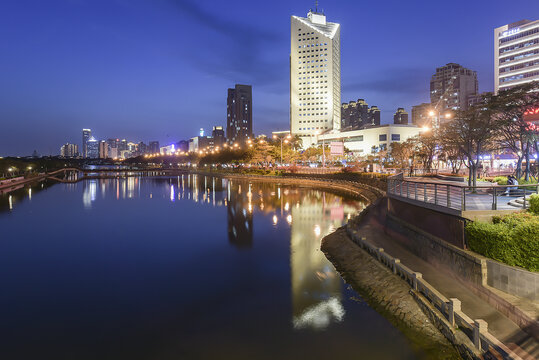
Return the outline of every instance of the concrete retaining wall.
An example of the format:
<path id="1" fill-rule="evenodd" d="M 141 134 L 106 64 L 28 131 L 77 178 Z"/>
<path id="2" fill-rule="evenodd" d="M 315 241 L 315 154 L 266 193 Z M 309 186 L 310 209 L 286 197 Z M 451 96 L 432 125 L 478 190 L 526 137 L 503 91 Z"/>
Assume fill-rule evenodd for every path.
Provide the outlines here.
<path id="1" fill-rule="evenodd" d="M 487 260 L 487 269 L 488 273 L 487 280 L 487 284 L 490 286 L 507 293 L 532 300 L 539 300 L 539 273 L 535 273 L 503 264 L 492 260 Z"/>
<path id="2" fill-rule="evenodd" d="M 486 259 L 478 258 L 440 239 L 436 238 L 422 230 L 417 228 L 393 215 L 388 213 L 388 225 L 397 231 L 406 235 L 408 241 L 405 245 L 413 251 L 417 255 L 436 266 L 441 266 L 450 270 L 464 280 L 477 286 L 481 286 L 486 284 L 487 274 L 487 263 Z"/>

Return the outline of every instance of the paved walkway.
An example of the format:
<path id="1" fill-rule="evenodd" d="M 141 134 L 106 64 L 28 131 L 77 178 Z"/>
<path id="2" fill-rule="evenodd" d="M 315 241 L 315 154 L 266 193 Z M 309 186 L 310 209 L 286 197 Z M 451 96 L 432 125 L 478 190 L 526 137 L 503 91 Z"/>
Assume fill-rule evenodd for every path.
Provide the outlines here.
<path id="1" fill-rule="evenodd" d="M 492 185 L 491 183 L 477 182 L 478 192 L 472 193 L 468 190 L 462 188 L 469 186 L 464 182 L 451 181 L 434 178 L 412 177 L 403 179 L 412 185 L 404 184 L 402 191 L 403 197 L 415 200 L 417 191 L 417 200 L 426 202 L 453 209 L 462 210 L 462 192 L 465 191 L 466 210 L 492 210 L 494 201 L 495 201 L 497 210 L 518 210 L 523 208 L 510 205 L 509 202 L 520 198 L 525 194 L 522 189 L 513 189 L 508 196 L 504 194 L 505 188 L 496 190 L 501 193 L 494 200 Z M 531 187 L 525 192 L 528 197 L 536 188 Z M 396 195 L 400 196 L 400 183 L 395 188 Z M 438 185 L 436 191 L 436 202 L 434 199 L 435 194 L 434 189 L 434 184 Z M 424 191 L 425 182 L 427 188 L 426 195 Z M 448 207 L 448 198 L 450 202 Z"/>
<path id="2" fill-rule="evenodd" d="M 462 303 L 462 310 L 473 319 L 482 319 L 488 322 L 489 331 L 497 338 L 518 354 L 524 359 L 539 359 L 539 343 L 510 320 L 486 302 L 479 298 L 467 288 L 453 275 L 441 271 L 409 251 L 395 240 L 404 236 L 384 227 L 384 221 L 387 207 L 384 200 L 379 205 L 373 208 L 362 221 L 362 225 L 358 230 L 359 234 L 375 245 L 383 248 L 389 255 L 399 258 L 403 264 L 415 271 L 423 273 L 423 278 L 448 298 L 458 298 Z"/>

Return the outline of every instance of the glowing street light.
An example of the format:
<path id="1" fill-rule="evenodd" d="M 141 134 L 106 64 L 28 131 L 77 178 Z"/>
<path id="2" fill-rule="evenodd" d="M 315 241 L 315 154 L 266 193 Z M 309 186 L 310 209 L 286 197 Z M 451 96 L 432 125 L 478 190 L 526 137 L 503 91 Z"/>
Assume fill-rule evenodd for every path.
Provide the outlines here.
<path id="1" fill-rule="evenodd" d="M 282 166 L 283 160 L 283 141 L 286 143 L 288 143 L 288 139 L 291 139 L 291 135 L 289 134 L 288 134 L 285 136 L 284 137 L 278 136 L 275 134 L 273 136 L 274 139 L 279 139 L 281 143 L 281 160 L 280 162 Z"/>

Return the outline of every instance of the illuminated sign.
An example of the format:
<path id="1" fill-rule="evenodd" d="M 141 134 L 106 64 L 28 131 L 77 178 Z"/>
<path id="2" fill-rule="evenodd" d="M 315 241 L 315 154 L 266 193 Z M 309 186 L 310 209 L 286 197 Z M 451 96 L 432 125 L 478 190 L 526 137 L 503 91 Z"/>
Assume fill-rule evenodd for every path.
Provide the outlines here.
<path id="1" fill-rule="evenodd" d="M 533 108 L 535 109 L 530 109 L 523 114 L 523 119 L 528 122 L 532 122 L 537 123 L 539 122 L 539 108 Z"/>
<path id="2" fill-rule="evenodd" d="M 520 32 L 520 28 L 512 28 L 514 29 L 507 30 L 501 33 L 500 36 L 500 37 L 504 37 L 508 36 L 513 35 Z"/>

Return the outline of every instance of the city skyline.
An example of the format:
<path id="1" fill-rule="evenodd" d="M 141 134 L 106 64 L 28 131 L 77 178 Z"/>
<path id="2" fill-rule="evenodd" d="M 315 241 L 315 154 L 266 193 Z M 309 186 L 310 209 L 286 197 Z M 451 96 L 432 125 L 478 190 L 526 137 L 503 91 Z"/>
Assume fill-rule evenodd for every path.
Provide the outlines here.
<path id="1" fill-rule="evenodd" d="M 253 122 L 255 135 L 288 128 L 289 54 L 290 15 L 305 15 L 315 4 L 309 1 L 291 4 L 283 1 L 274 2 L 270 10 L 264 5 L 238 1 L 230 3 L 206 2 L 202 6 L 190 1 L 140 1 L 135 3 L 67 1 L 46 2 L 25 1 L 8 4 L 4 12 L 7 16 L 0 26 L 6 36 L 0 48 L 4 56 L 0 63 L 5 72 L 0 103 L 0 117 L 4 126 L 0 140 L 0 156 L 29 155 L 35 148 L 42 155 L 57 154 L 59 145 L 68 142 L 77 143 L 82 128 L 96 129 L 98 135 L 136 139 L 146 141 L 174 142 L 194 136 L 200 127 L 207 129 L 226 124 L 226 100 L 221 94 L 232 83 L 247 83 L 253 86 Z M 502 12 L 498 11 L 503 3 L 495 0 L 488 5 L 469 3 L 448 8 L 441 4 L 404 4 L 392 1 L 376 4 L 359 4 L 350 1 L 339 5 L 327 2 L 319 4 L 330 20 L 341 24 L 342 102 L 363 98 L 382 109 L 382 124 L 391 123 L 395 108 L 404 107 L 409 113 L 412 106 L 428 101 L 430 76 L 435 68 L 454 62 L 478 72 L 479 92 L 494 91 L 492 32 L 495 28 L 524 19 L 539 11 L 539 4 L 518 0 Z M 237 57 L 242 51 L 247 51 L 248 57 Z M 357 21 L 359 10 L 366 15 Z M 435 16 L 443 9 L 444 16 Z M 454 26 L 457 15 L 459 27 Z M 236 11 L 242 7 L 242 16 Z"/>

